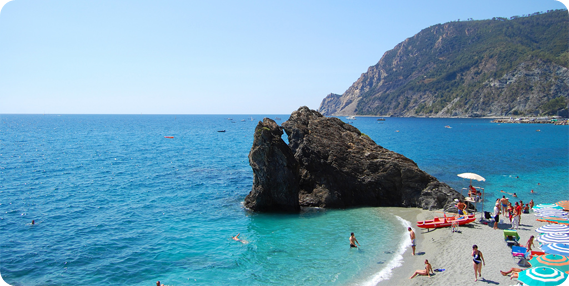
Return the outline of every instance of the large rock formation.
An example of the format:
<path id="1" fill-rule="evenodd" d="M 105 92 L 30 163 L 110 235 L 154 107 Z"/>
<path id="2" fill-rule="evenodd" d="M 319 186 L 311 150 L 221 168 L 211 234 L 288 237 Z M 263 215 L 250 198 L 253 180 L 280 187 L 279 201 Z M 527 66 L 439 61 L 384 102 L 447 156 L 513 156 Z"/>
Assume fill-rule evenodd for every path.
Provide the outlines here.
<path id="1" fill-rule="evenodd" d="M 452 188 L 419 169 L 416 163 L 404 156 L 388 150 L 380 146 L 356 128 L 336 118 L 326 118 L 316 111 L 301 106 L 282 126 L 288 135 L 289 143 L 288 147 L 280 137 L 282 133 L 274 121 L 265 118 L 256 128 L 255 139 L 249 158 L 255 176 L 253 189 L 245 201 L 245 206 L 253 210 L 265 211 L 280 210 L 297 210 L 299 206 L 313 207 L 342 208 L 358 206 L 393 206 L 420 207 L 426 209 L 447 207 L 453 204 L 453 199 L 463 197 Z"/>
<path id="2" fill-rule="evenodd" d="M 279 126 L 271 119 L 266 118 L 255 128 L 254 142 L 249 155 L 249 161 L 254 173 L 254 183 L 253 188 L 249 195 L 245 198 L 245 206 L 251 209 L 261 211 L 296 211 L 300 210 L 298 198 L 299 188 L 299 165 L 290 149 L 281 137 L 283 133 Z"/>

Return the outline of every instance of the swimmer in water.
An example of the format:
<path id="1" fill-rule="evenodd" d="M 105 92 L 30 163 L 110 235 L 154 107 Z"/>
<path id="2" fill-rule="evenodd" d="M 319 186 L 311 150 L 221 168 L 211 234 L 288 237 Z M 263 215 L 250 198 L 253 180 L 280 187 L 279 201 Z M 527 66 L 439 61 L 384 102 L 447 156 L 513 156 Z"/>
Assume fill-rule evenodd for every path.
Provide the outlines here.
<path id="1" fill-rule="evenodd" d="M 236 236 L 232 237 L 233 240 L 240 242 L 244 244 L 249 243 L 246 241 L 238 238 L 240 234 L 239 232 Z"/>
<path id="2" fill-rule="evenodd" d="M 356 243 L 359 245 L 360 245 L 356 238 L 355 237 L 354 233 L 352 231 L 350 238 L 349 237 L 350 244 L 350 248 L 354 247 L 357 248 Z"/>

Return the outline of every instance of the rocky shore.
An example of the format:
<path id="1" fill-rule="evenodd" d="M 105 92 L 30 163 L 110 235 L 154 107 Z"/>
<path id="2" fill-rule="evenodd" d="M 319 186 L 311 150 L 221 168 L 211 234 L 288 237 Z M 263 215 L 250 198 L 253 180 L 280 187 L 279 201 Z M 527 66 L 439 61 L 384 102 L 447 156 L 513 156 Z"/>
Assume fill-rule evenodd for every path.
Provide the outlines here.
<path id="1" fill-rule="evenodd" d="M 493 123 L 514 123 L 523 124 L 544 124 L 565 125 L 569 125 L 569 119 L 547 118 L 538 118 L 529 117 L 525 118 L 503 118 L 492 120 Z"/>

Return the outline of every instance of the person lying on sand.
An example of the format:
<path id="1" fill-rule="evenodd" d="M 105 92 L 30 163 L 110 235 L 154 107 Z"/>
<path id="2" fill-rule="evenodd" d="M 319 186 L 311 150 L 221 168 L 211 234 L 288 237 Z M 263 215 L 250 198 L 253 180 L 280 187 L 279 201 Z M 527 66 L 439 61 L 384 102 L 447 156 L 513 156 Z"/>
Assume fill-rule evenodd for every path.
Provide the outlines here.
<path id="1" fill-rule="evenodd" d="M 510 274 L 510 279 L 514 278 L 518 278 L 518 273 L 522 271 L 523 271 L 523 269 L 517 268 L 512 268 L 508 271 L 501 271 L 500 269 L 500 273 L 504 276 L 508 276 L 506 275 Z"/>
<path id="2" fill-rule="evenodd" d="M 416 270 L 413 275 L 408 279 L 410 279 L 414 278 L 417 275 L 427 275 L 429 278 L 431 273 L 434 274 L 434 272 L 431 265 L 428 261 L 429 260 L 425 260 L 425 269 L 423 270 Z"/>

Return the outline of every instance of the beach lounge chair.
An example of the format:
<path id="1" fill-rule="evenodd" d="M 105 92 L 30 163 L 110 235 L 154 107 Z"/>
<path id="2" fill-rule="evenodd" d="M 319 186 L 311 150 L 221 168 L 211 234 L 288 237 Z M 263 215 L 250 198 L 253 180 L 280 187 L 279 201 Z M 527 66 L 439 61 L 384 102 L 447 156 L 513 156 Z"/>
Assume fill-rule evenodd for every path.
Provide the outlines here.
<path id="1" fill-rule="evenodd" d="M 504 238 L 508 246 L 518 246 L 519 244 L 518 242 L 520 238 L 518 233 L 514 230 L 509 229 L 503 231 Z"/>
<path id="2" fill-rule="evenodd" d="M 524 258 L 525 257 L 527 252 L 527 248 L 519 246 L 513 246 L 512 249 L 512 256 L 515 257 L 520 257 Z"/>

